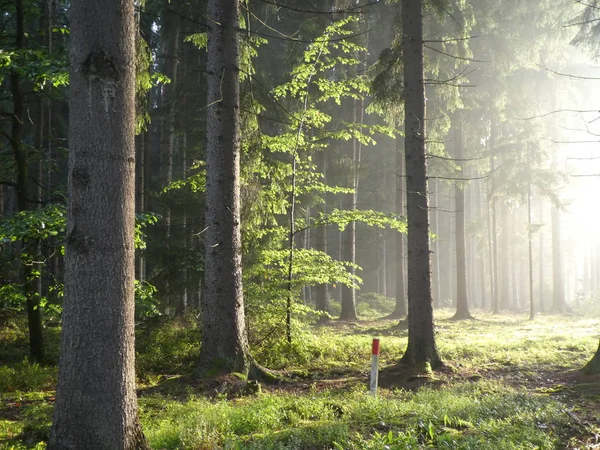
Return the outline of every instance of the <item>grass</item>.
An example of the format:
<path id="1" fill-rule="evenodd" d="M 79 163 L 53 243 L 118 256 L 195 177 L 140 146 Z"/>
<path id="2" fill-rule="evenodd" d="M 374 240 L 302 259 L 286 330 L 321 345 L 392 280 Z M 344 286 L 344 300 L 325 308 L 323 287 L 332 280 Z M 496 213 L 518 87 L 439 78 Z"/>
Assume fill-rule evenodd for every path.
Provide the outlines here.
<path id="1" fill-rule="evenodd" d="M 464 449 L 530 449 L 585 448 L 600 428 L 596 414 L 600 401 L 600 378 L 578 376 L 574 371 L 583 366 L 597 348 L 600 319 L 577 316 L 543 316 L 530 323 L 524 315 L 494 315 L 478 312 L 474 321 L 450 322 L 451 310 L 436 311 L 438 346 L 447 366 L 419 389 L 406 373 L 393 369 L 406 345 L 406 331 L 395 327 L 395 322 L 370 320 L 353 324 L 337 322 L 304 330 L 295 345 L 287 349 L 284 355 L 255 352 L 261 362 L 273 367 L 288 367 L 297 377 L 277 386 L 264 386 L 257 395 L 229 397 L 202 390 L 184 375 L 191 373 L 199 350 L 198 333 L 192 321 L 164 322 L 137 332 L 138 376 L 142 395 L 139 400 L 141 420 L 153 449 L 402 449 L 441 448 Z M 56 367 L 31 364 L 25 359 L 22 333 L 9 329 L 0 331 L 1 356 L 8 355 L 0 367 L 0 449 L 44 448 L 50 428 Z M 382 385 L 387 386 L 375 398 L 366 391 L 371 339 L 376 335 L 382 339 Z"/>

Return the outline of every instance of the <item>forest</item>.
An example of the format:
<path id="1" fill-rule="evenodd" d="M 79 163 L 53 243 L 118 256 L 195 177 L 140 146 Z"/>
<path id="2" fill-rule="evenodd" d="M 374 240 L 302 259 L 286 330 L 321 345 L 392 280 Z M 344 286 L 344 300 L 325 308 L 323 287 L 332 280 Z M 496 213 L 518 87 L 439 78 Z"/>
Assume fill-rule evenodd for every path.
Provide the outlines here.
<path id="1" fill-rule="evenodd" d="M 600 0 L 0 0 L 0 450 L 299 449 L 600 449 L 600 247 L 598 195 L 600 191 Z"/>

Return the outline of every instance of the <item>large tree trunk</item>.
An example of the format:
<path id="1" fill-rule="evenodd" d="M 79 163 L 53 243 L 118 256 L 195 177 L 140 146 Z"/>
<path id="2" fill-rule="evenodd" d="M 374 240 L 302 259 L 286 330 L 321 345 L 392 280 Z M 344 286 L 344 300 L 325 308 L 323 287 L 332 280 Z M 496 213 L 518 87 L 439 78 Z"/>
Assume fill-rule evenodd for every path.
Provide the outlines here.
<path id="1" fill-rule="evenodd" d="M 421 0 L 402 0 L 404 81 L 405 119 L 405 143 L 408 236 L 407 248 L 408 252 L 408 345 L 401 362 L 423 369 L 429 364 L 433 368 L 440 366 L 442 362 L 437 349 L 434 332 L 430 264 L 428 204 L 425 150 L 425 98 L 423 68 L 423 24 Z"/>
<path id="2" fill-rule="evenodd" d="M 201 323 L 202 343 L 199 365 L 199 375 L 207 375 L 214 371 L 237 372 L 245 373 L 249 370 L 247 334 L 245 326 L 242 280 L 240 222 L 240 195 L 239 80 L 239 44 L 237 34 L 239 23 L 239 0 L 208 0 L 208 14 L 210 26 L 208 41 L 207 86 L 208 95 L 207 167 L 205 224 L 206 228 L 205 239 L 206 256 L 205 261 L 205 290 L 202 300 L 202 319 Z"/>
<path id="3" fill-rule="evenodd" d="M 454 320 L 472 319 L 469 309 L 467 282 L 466 251 L 465 238 L 465 192 L 463 187 L 457 181 L 455 184 L 455 225 L 456 247 L 456 263 L 457 285 L 456 312 L 453 318 Z M 464 176 L 463 163 L 463 135 L 462 112 L 458 111 L 456 115 L 455 144 L 455 153 L 456 163 L 460 170 L 460 174 Z"/>
<path id="4" fill-rule="evenodd" d="M 135 70 L 133 1 L 104 0 L 100 9 L 95 0 L 79 0 L 71 5 L 70 119 L 68 188 L 69 194 L 65 273 L 65 299 L 63 309 L 63 329 L 54 419 L 48 449 L 149 449 L 138 422 L 135 384 L 134 313 L 134 235 L 135 219 L 134 78 Z"/>
<path id="5" fill-rule="evenodd" d="M 591 360 L 586 364 L 583 369 L 584 373 L 591 374 L 596 374 L 600 373 L 600 343 L 595 354 Z"/>

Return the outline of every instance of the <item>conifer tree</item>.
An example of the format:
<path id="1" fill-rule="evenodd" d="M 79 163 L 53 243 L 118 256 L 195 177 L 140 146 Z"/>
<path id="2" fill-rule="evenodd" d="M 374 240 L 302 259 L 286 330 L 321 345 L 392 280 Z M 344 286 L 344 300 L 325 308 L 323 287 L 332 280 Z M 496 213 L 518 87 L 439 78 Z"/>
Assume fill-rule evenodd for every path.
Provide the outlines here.
<path id="1" fill-rule="evenodd" d="M 50 450 L 75 449 L 149 449 L 138 420 L 135 381 L 134 316 L 134 284 L 135 170 L 134 125 L 135 119 L 134 14 L 133 1 L 106 0 L 99 9 L 95 0 L 81 0 L 71 4 L 70 127 L 68 226 L 66 239 L 65 294 L 59 374 L 52 430 L 48 446 Z"/>

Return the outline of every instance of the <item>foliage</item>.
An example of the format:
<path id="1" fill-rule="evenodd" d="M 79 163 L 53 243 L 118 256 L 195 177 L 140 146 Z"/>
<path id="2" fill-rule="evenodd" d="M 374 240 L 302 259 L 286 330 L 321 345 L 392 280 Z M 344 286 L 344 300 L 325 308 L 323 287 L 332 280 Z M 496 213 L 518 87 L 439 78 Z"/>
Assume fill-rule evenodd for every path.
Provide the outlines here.
<path id="1" fill-rule="evenodd" d="M 40 209 L 21 211 L 5 217 L 0 218 L 0 244 L 22 242 L 18 256 L 22 263 L 37 266 L 44 264 L 44 256 L 35 254 L 36 244 L 39 243 L 54 250 L 57 254 L 64 255 L 64 243 L 66 228 L 66 210 L 63 204 L 53 203 L 47 205 Z M 9 315 L 17 313 L 25 310 L 26 299 L 21 284 L 14 282 L 4 282 L 0 287 L 0 313 Z M 149 283 L 136 281 L 135 287 L 136 303 L 136 314 L 139 319 L 152 317 L 160 314 L 155 296 L 156 288 Z M 52 279 L 48 287 L 48 296 L 44 296 L 39 299 L 39 306 L 45 310 L 46 319 L 58 319 L 62 310 L 63 285 L 60 280 Z M 135 245 L 136 249 L 143 251 L 146 247 L 146 239 L 145 228 L 158 222 L 159 217 L 153 213 L 136 214 Z M 36 279 L 41 276 L 40 270 L 32 270 L 32 277 Z"/>
<path id="2" fill-rule="evenodd" d="M 56 367 L 45 367 L 41 366 L 37 363 L 31 363 L 25 360 L 20 363 L 0 366 L 0 392 L 27 391 L 35 391 L 48 389 L 52 387 L 56 381 L 57 372 Z"/>
<path id="3" fill-rule="evenodd" d="M 66 217 L 64 205 L 60 204 L 49 204 L 41 209 L 21 211 L 9 216 L 0 219 L 0 242 L 4 243 L 20 241 L 28 242 L 42 240 L 46 240 L 63 235 L 66 229 Z"/>
<path id="4" fill-rule="evenodd" d="M 167 321 L 161 317 L 155 317 L 138 327 L 136 334 L 136 370 L 140 378 L 157 374 L 167 374 L 190 373 L 193 365 L 196 361 L 200 348 L 200 334 L 194 317 L 190 315 L 175 321 Z"/>

